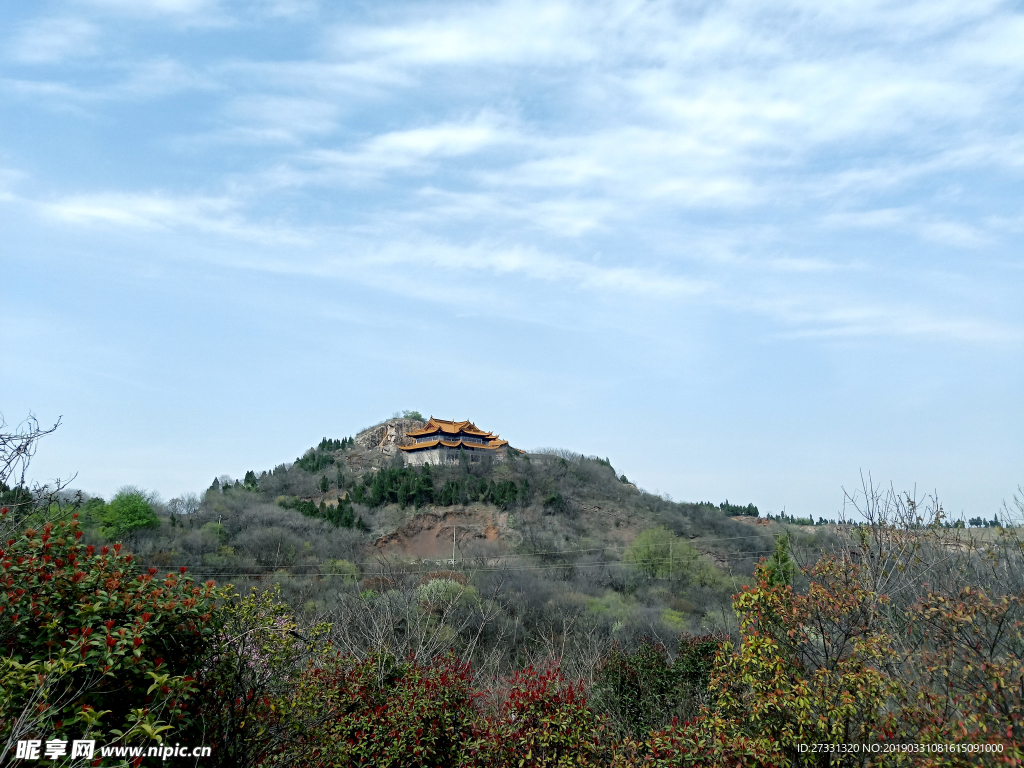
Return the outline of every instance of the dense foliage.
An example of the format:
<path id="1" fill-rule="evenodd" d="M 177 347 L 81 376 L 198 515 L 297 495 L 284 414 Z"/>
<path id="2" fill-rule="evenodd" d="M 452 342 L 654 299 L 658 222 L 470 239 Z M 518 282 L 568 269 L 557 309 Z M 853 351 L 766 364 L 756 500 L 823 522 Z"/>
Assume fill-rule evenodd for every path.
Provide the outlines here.
<path id="1" fill-rule="evenodd" d="M 373 766 L 381 768 L 455 766 L 473 730 L 472 682 L 468 667 L 449 654 L 423 666 L 414 660 L 397 660 L 388 654 L 377 652 L 360 659 L 350 656 L 330 655 L 304 671 L 286 697 L 277 698 L 269 714 L 275 724 L 293 736 L 279 753 L 267 755 L 261 765 L 290 765 L 298 760 L 307 766 Z M 316 729 L 309 729 L 310 722 L 316 722 Z"/>
<path id="2" fill-rule="evenodd" d="M 225 595 L 210 582 L 199 586 L 183 573 L 169 573 L 159 580 L 155 567 L 140 573 L 119 544 L 109 547 L 81 546 L 77 519 L 33 530 L 7 542 L 0 551 L 3 576 L 0 585 L 0 642 L 3 646 L 0 717 L 8 736 L 42 732 L 63 738 L 87 734 L 108 742 L 157 737 L 163 730 L 188 730 L 195 725 L 196 680 L 211 641 L 219 629 L 216 601 Z"/>
<path id="3" fill-rule="evenodd" d="M 716 654 L 726 637 L 706 635 L 697 637 L 688 636 L 682 637 L 674 659 L 670 656 L 668 648 L 662 643 L 644 637 L 636 651 L 628 652 L 618 646 L 613 647 L 599 665 L 594 686 L 594 697 L 600 709 L 609 714 L 619 733 L 641 737 L 655 729 L 669 725 L 674 720 L 689 720 L 698 714 L 701 706 L 705 705 L 709 677 Z"/>
<path id="4" fill-rule="evenodd" d="M 94 513 L 102 523 L 101 532 L 106 538 L 121 540 L 128 534 L 138 529 L 159 527 L 160 522 L 147 495 L 139 489 L 132 487 L 126 487 L 117 492 L 109 504 L 99 506 Z"/>
<path id="5" fill-rule="evenodd" d="M 733 516 L 744 516 L 759 517 L 759 511 L 757 507 L 751 503 L 746 506 L 731 504 L 726 500 L 719 505 L 720 510 L 725 514 Z"/>

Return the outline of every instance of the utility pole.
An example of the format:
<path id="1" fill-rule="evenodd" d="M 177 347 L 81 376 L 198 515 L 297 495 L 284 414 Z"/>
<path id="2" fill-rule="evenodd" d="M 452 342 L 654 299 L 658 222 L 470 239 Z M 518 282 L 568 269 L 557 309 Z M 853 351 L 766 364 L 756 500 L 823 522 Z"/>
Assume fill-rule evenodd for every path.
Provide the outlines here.
<path id="1" fill-rule="evenodd" d="M 672 549 L 673 543 L 670 539 L 669 546 L 669 551 L 670 577 L 670 581 L 672 577 L 673 570 Z"/>
<path id="2" fill-rule="evenodd" d="M 452 566 L 454 570 L 456 560 L 456 527 L 453 523 L 453 547 Z"/>

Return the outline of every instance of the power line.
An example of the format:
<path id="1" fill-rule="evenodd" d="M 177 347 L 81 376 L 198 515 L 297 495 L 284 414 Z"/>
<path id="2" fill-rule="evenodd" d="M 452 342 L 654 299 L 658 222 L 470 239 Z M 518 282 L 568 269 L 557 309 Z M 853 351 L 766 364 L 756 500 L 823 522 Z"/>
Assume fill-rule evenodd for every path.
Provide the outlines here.
<path id="1" fill-rule="evenodd" d="M 335 577 L 352 578 L 351 574 L 324 572 L 317 570 L 324 564 L 329 570 L 333 565 L 327 563 L 284 566 L 260 565 L 242 566 L 238 569 L 216 571 L 187 569 L 186 573 L 195 576 L 218 576 L 222 577 L 261 576 L 277 573 L 292 568 L 310 569 L 291 575 L 302 576 Z M 607 560 L 598 562 L 580 563 L 554 563 L 523 565 L 495 564 L 485 564 L 465 569 L 474 572 L 494 572 L 532 570 L 550 570 L 572 568 L 591 568 L 616 565 L 630 564 L 621 560 Z M 436 566 L 438 561 L 426 560 L 416 564 L 397 565 L 391 570 L 364 571 L 364 576 L 383 576 L 399 572 L 414 573 L 421 572 L 432 566 Z M 683 556 L 644 558 L 643 564 L 675 563 L 684 566 L 703 559 L 703 555 L 697 556 Z M 773 549 L 714 554 L 721 558 L 739 560 L 770 554 Z M 498 558 L 464 558 L 463 563 L 469 560 L 496 559 Z M 379 563 L 361 562 L 352 565 L 379 565 Z M 182 566 L 162 566 L 175 571 Z M 416 565 L 420 566 L 418 570 L 409 567 Z M 451 563 L 447 559 L 440 563 Z M 141 568 L 152 567 L 141 564 Z"/>
<path id="2" fill-rule="evenodd" d="M 227 570 L 195 570 L 185 565 L 191 575 L 231 577 L 246 576 L 260 576 L 281 571 L 304 569 L 296 575 L 335 576 L 352 577 L 348 574 L 334 574 L 320 570 L 325 567 L 329 569 L 333 567 L 332 563 L 326 562 L 286 565 L 247 565 Z M 491 555 L 467 556 L 460 558 L 463 565 L 469 562 L 516 558 L 521 559 L 549 556 L 569 556 L 608 551 L 612 552 L 625 551 L 630 545 L 612 544 L 599 547 L 564 550 L 550 550 L 528 553 L 513 553 L 495 556 Z M 686 560 L 686 555 L 661 558 L 645 558 L 645 562 L 656 563 L 667 562 L 692 563 L 704 556 L 723 559 L 742 560 L 772 553 L 774 549 L 720 551 L 714 549 Z M 482 564 L 471 569 L 478 572 L 490 572 L 508 570 L 546 570 L 569 567 L 588 568 L 622 564 L 622 559 L 601 561 L 596 563 L 554 563 L 512 566 L 505 564 L 498 566 Z M 700 543 L 762 539 L 772 535 L 767 530 L 763 533 L 729 537 L 716 537 L 712 539 L 679 539 L 683 543 L 692 547 Z M 451 564 L 452 560 L 441 558 L 423 558 L 419 562 L 407 563 L 404 567 L 426 567 L 430 565 Z M 380 560 L 353 562 L 355 566 L 368 569 L 380 565 Z M 182 565 L 165 565 L 156 567 L 178 570 Z M 153 566 L 140 563 L 140 568 L 144 569 Z M 404 566 L 396 564 L 396 569 Z M 387 571 L 377 571 L 381 575 Z"/>

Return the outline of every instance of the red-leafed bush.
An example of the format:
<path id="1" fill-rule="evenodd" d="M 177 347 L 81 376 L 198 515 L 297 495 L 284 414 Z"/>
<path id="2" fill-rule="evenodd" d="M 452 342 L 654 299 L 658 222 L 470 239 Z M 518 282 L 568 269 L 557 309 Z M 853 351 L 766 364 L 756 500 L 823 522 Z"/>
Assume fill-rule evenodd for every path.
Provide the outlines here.
<path id="1" fill-rule="evenodd" d="M 81 738 L 86 732 L 114 742 L 119 730 L 125 740 L 153 738 L 162 730 L 187 728 L 197 689 L 195 681 L 208 642 L 217 630 L 216 600 L 221 596 L 210 581 L 200 587 L 182 573 L 170 573 L 161 579 L 153 568 L 141 574 L 119 544 L 97 550 L 93 546 L 81 547 L 77 519 L 27 532 L 0 545 L 0 691 L 0 744 L 13 733 L 17 738 Z"/>
<path id="2" fill-rule="evenodd" d="M 979 588 L 967 588 L 952 596 L 929 593 L 912 607 L 907 631 L 917 644 L 916 652 L 908 658 L 905 670 L 909 684 L 900 704 L 898 725 L 900 738 L 931 743 L 983 744 L 1001 749 L 983 756 L 1008 765 L 1024 765 L 1024 620 L 1024 596 L 1006 595 L 996 598 Z M 931 755 L 927 764 L 937 766 L 966 764 L 979 756 Z"/>
<path id="3" fill-rule="evenodd" d="M 519 766 L 523 768 L 546 768 L 550 766 L 586 766 L 607 764 L 613 758 L 610 728 L 605 718 L 597 716 L 588 708 L 582 683 L 567 682 L 556 666 L 540 671 L 530 668 L 515 674 L 508 682 L 507 689 L 502 692 L 497 710 L 477 722 L 473 740 L 466 752 L 463 765 L 475 768 L 497 768 L 505 766 Z"/>
<path id="4" fill-rule="evenodd" d="M 267 703 L 266 716 L 275 719 L 275 727 L 293 732 L 282 750 L 263 759 L 261 766 L 302 764 L 311 768 L 331 766 L 419 767 L 456 765 L 465 743 L 471 735 L 474 718 L 469 668 L 450 655 L 423 666 L 413 660 L 399 661 L 385 654 L 373 654 L 360 661 L 350 656 L 336 656 L 309 668 L 300 678 L 290 696 Z"/>

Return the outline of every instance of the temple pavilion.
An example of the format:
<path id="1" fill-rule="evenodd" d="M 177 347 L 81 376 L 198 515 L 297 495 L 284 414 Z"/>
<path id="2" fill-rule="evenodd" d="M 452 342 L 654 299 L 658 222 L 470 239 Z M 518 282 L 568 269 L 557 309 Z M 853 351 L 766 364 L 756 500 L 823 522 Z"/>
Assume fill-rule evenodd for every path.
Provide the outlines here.
<path id="1" fill-rule="evenodd" d="M 458 461 L 461 452 L 471 461 L 479 461 L 482 456 L 491 455 L 499 459 L 504 459 L 510 447 L 507 440 L 502 440 L 498 435 L 480 429 L 470 421 L 449 421 L 431 417 L 424 427 L 406 432 L 405 444 L 399 446 L 409 464 L 415 465 L 448 463 Z"/>

